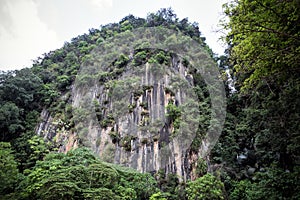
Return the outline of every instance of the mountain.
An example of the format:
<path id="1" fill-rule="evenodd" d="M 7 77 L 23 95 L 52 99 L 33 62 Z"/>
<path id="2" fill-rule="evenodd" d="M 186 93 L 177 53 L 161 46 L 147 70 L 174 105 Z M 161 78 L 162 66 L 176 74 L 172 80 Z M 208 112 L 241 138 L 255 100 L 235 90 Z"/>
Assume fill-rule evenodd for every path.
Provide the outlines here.
<path id="1" fill-rule="evenodd" d="M 149 26 L 153 22 L 149 21 L 142 27 L 133 28 L 131 24 L 136 24 L 137 19 L 129 17 L 120 22 L 117 34 L 102 41 L 96 46 L 84 57 L 76 76 L 68 91 L 58 91 L 61 95 L 56 101 L 43 109 L 40 123 L 36 130 L 37 134 L 57 144 L 60 152 L 66 152 L 73 148 L 83 146 L 88 147 L 105 161 L 130 167 L 142 172 L 148 172 L 155 173 L 161 170 L 168 174 L 176 173 L 181 181 L 198 177 L 195 172 L 197 160 L 204 158 L 205 148 L 210 145 L 210 141 L 205 141 L 204 136 L 207 131 L 211 118 L 210 100 L 215 100 L 203 91 L 208 90 L 205 83 L 211 75 L 211 86 L 215 85 L 215 91 L 220 91 L 220 100 L 225 95 L 222 81 L 216 76 L 219 71 L 216 63 L 200 35 L 195 25 L 187 24 L 187 29 L 194 29 L 194 35 L 184 35 L 178 31 L 183 22 L 179 22 L 171 12 L 169 18 L 162 18 L 169 27 L 172 23 L 176 28 L 172 30 L 161 25 Z M 66 110 L 60 109 L 51 113 L 51 109 L 56 104 L 69 109 L 70 116 L 65 116 Z M 189 62 L 204 66 L 193 67 Z M 65 63 L 65 59 L 61 57 L 61 62 L 56 64 Z M 218 118 L 223 118 L 219 109 Z M 102 28 L 99 35 L 107 29 Z M 91 48 L 88 44 L 84 48 Z M 199 58 L 193 59 L 196 54 Z M 97 42 L 98 37 L 93 36 Z M 57 80 L 65 76 L 61 75 Z M 206 76 L 206 80 L 202 76 Z"/>
<path id="2" fill-rule="evenodd" d="M 228 45 L 225 55 L 216 58 L 206 43 L 196 23 L 191 23 L 186 19 L 179 20 L 171 9 L 162 9 L 156 13 L 151 13 L 144 19 L 129 15 L 119 22 L 92 29 L 86 34 L 75 37 L 61 48 L 43 55 L 35 61 L 31 68 L 0 73 L 0 157 L 1 161 L 0 180 L 0 199 L 285 199 L 299 199 L 299 107 L 299 12 L 300 7 L 298 1 L 279 1 L 275 0 L 249 1 L 242 0 L 224 5 L 224 14 L 230 19 L 219 23 L 228 31 L 225 39 Z"/>

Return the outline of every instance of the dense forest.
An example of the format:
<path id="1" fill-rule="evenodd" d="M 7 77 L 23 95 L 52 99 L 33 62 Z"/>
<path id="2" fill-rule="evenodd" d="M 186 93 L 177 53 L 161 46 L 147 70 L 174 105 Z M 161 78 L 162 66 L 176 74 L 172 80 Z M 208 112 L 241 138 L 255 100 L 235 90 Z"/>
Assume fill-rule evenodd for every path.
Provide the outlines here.
<path id="1" fill-rule="evenodd" d="M 227 32 L 223 39 L 228 44 L 224 55 L 216 56 L 206 43 L 196 23 L 189 22 L 187 18 L 179 20 L 172 9 L 162 9 L 155 13 L 151 13 L 144 19 L 130 15 L 124 18 L 118 23 L 104 25 L 97 29 L 90 29 L 88 33 L 74 38 L 69 42 L 65 42 L 62 48 L 46 53 L 34 61 L 32 67 L 14 71 L 0 72 L 0 199 L 148 199 L 153 200 L 178 199 L 300 199 L 300 77 L 300 2 L 296 0 L 236 0 L 224 5 L 224 15 L 228 18 L 220 23 Z M 89 61 L 93 49 L 121 33 L 130 33 L 135 29 L 141 27 L 164 27 L 183 34 L 197 42 L 217 64 L 226 90 L 227 106 L 226 118 L 221 136 L 207 158 L 198 160 L 196 170 L 197 177 L 183 182 L 175 174 L 158 171 L 154 173 L 141 173 L 135 170 L 110 163 L 94 154 L 85 144 L 82 137 L 78 147 L 70 150 L 65 153 L 59 152 L 60 141 L 37 135 L 36 129 L 41 120 L 40 115 L 45 107 L 55 119 L 59 119 L 58 127 L 62 130 L 71 131 L 75 129 L 71 98 L 71 92 L 75 79 L 81 78 L 83 82 L 86 77 L 77 77 L 81 64 Z M 109 63 L 110 70 L 104 75 L 99 76 L 100 81 L 113 78 L 124 71 L 124 67 L 130 62 L 135 66 L 148 62 L 168 65 L 172 54 L 166 51 L 137 48 L 130 59 L 128 55 L 118 55 L 113 63 Z M 195 82 L 195 87 L 202 91 L 198 96 L 203 114 L 200 130 L 191 146 L 192 150 L 199 146 L 203 131 L 207 130 L 207 121 L 209 117 L 209 100 L 204 81 L 199 77 Z M 180 112 L 173 104 L 168 107 L 174 125 L 178 123 Z M 102 126 L 112 122 L 110 118 L 98 119 Z M 185 65 L 192 65 L 186 58 Z M 197 78 L 197 72 L 193 72 L 193 76 Z M 235 90 L 232 89 L 232 80 Z"/>

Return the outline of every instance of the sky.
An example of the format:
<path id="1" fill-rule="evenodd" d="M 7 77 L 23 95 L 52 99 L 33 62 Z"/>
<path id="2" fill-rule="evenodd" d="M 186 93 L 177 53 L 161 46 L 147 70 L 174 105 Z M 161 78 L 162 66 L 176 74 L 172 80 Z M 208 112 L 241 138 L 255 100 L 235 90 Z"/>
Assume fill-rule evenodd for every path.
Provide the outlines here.
<path id="1" fill-rule="evenodd" d="M 40 57 L 45 53 L 62 47 L 65 42 L 70 42 L 72 38 L 82 34 L 87 33 L 89 29 L 96 28 L 109 23 L 118 22 L 127 15 L 132 14 L 137 17 L 145 18 L 148 13 L 155 12 L 162 8 L 172 8 L 179 19 L 188 18 L 190 22 L 198 22 L 200 30 L 207 43 L 215 54 L 222 55 L 225 49 L 225 44 L 219 39 L 224 33 L 218 24 L 220 19 L 224 18 L 222 11 L 222 5 L 229 0 L 0 0 L 0 70 L 11 70 L 20 69 L 26 67 L 31 67 L 32 61 Z"/>

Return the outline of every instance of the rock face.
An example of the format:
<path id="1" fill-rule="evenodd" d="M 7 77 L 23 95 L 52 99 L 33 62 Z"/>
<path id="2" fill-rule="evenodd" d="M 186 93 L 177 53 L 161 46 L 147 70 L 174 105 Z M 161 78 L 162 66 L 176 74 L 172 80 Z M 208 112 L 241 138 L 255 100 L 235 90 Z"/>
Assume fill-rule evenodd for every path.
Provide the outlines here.
<path id="1" fill-rule="evenodd" d="M 156 172 L 161 169 L 166 173 L 176 173 L 182 181 L 195 177 L 194 170 L 195 164 L 199 158 L 199 154 L 190 151 L 190 146 L 194 138 L 199 122 L 198 118 L 199 112 L 198 100 L 193 91 L 194 83 L 194 77 L 189 73 L 189 69 L 177 58 L 173 57 L 168 65 L 146 62 L 137 69 L 134 69 L 128 65 L 124 67 L 123 73 L 116 78 L 104 80 L 98 76 L 87 84 L 81 85 L 74 85 L 72 91 L 72 100 L 74 128 L 68 128 L 60 121 L 52 118 L 50 113 L 45 109 L 41 114 L 42 121 L 37 127 L 37 133 L 60 144 L 60 151 L 64 152 L 81 145 L 89 147 L 105 161 L 134 168 L 141 172 Z"/>

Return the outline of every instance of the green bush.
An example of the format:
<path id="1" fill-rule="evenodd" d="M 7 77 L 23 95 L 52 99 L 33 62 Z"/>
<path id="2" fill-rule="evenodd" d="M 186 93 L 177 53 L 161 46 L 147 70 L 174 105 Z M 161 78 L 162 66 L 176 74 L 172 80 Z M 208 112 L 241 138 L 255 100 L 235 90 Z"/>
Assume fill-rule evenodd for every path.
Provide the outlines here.
<path id="1" fill-rule="evenodd" d="M 210 174 L 207 174 L 195 180 L 187 183 L 187 187 L 186 189 L 188 200 L 199 200 L 197 199 L 206 200 L 221 200 L 225 199 L 224 188 L 224 187 L 223 183 L 214 176 Z"/>

